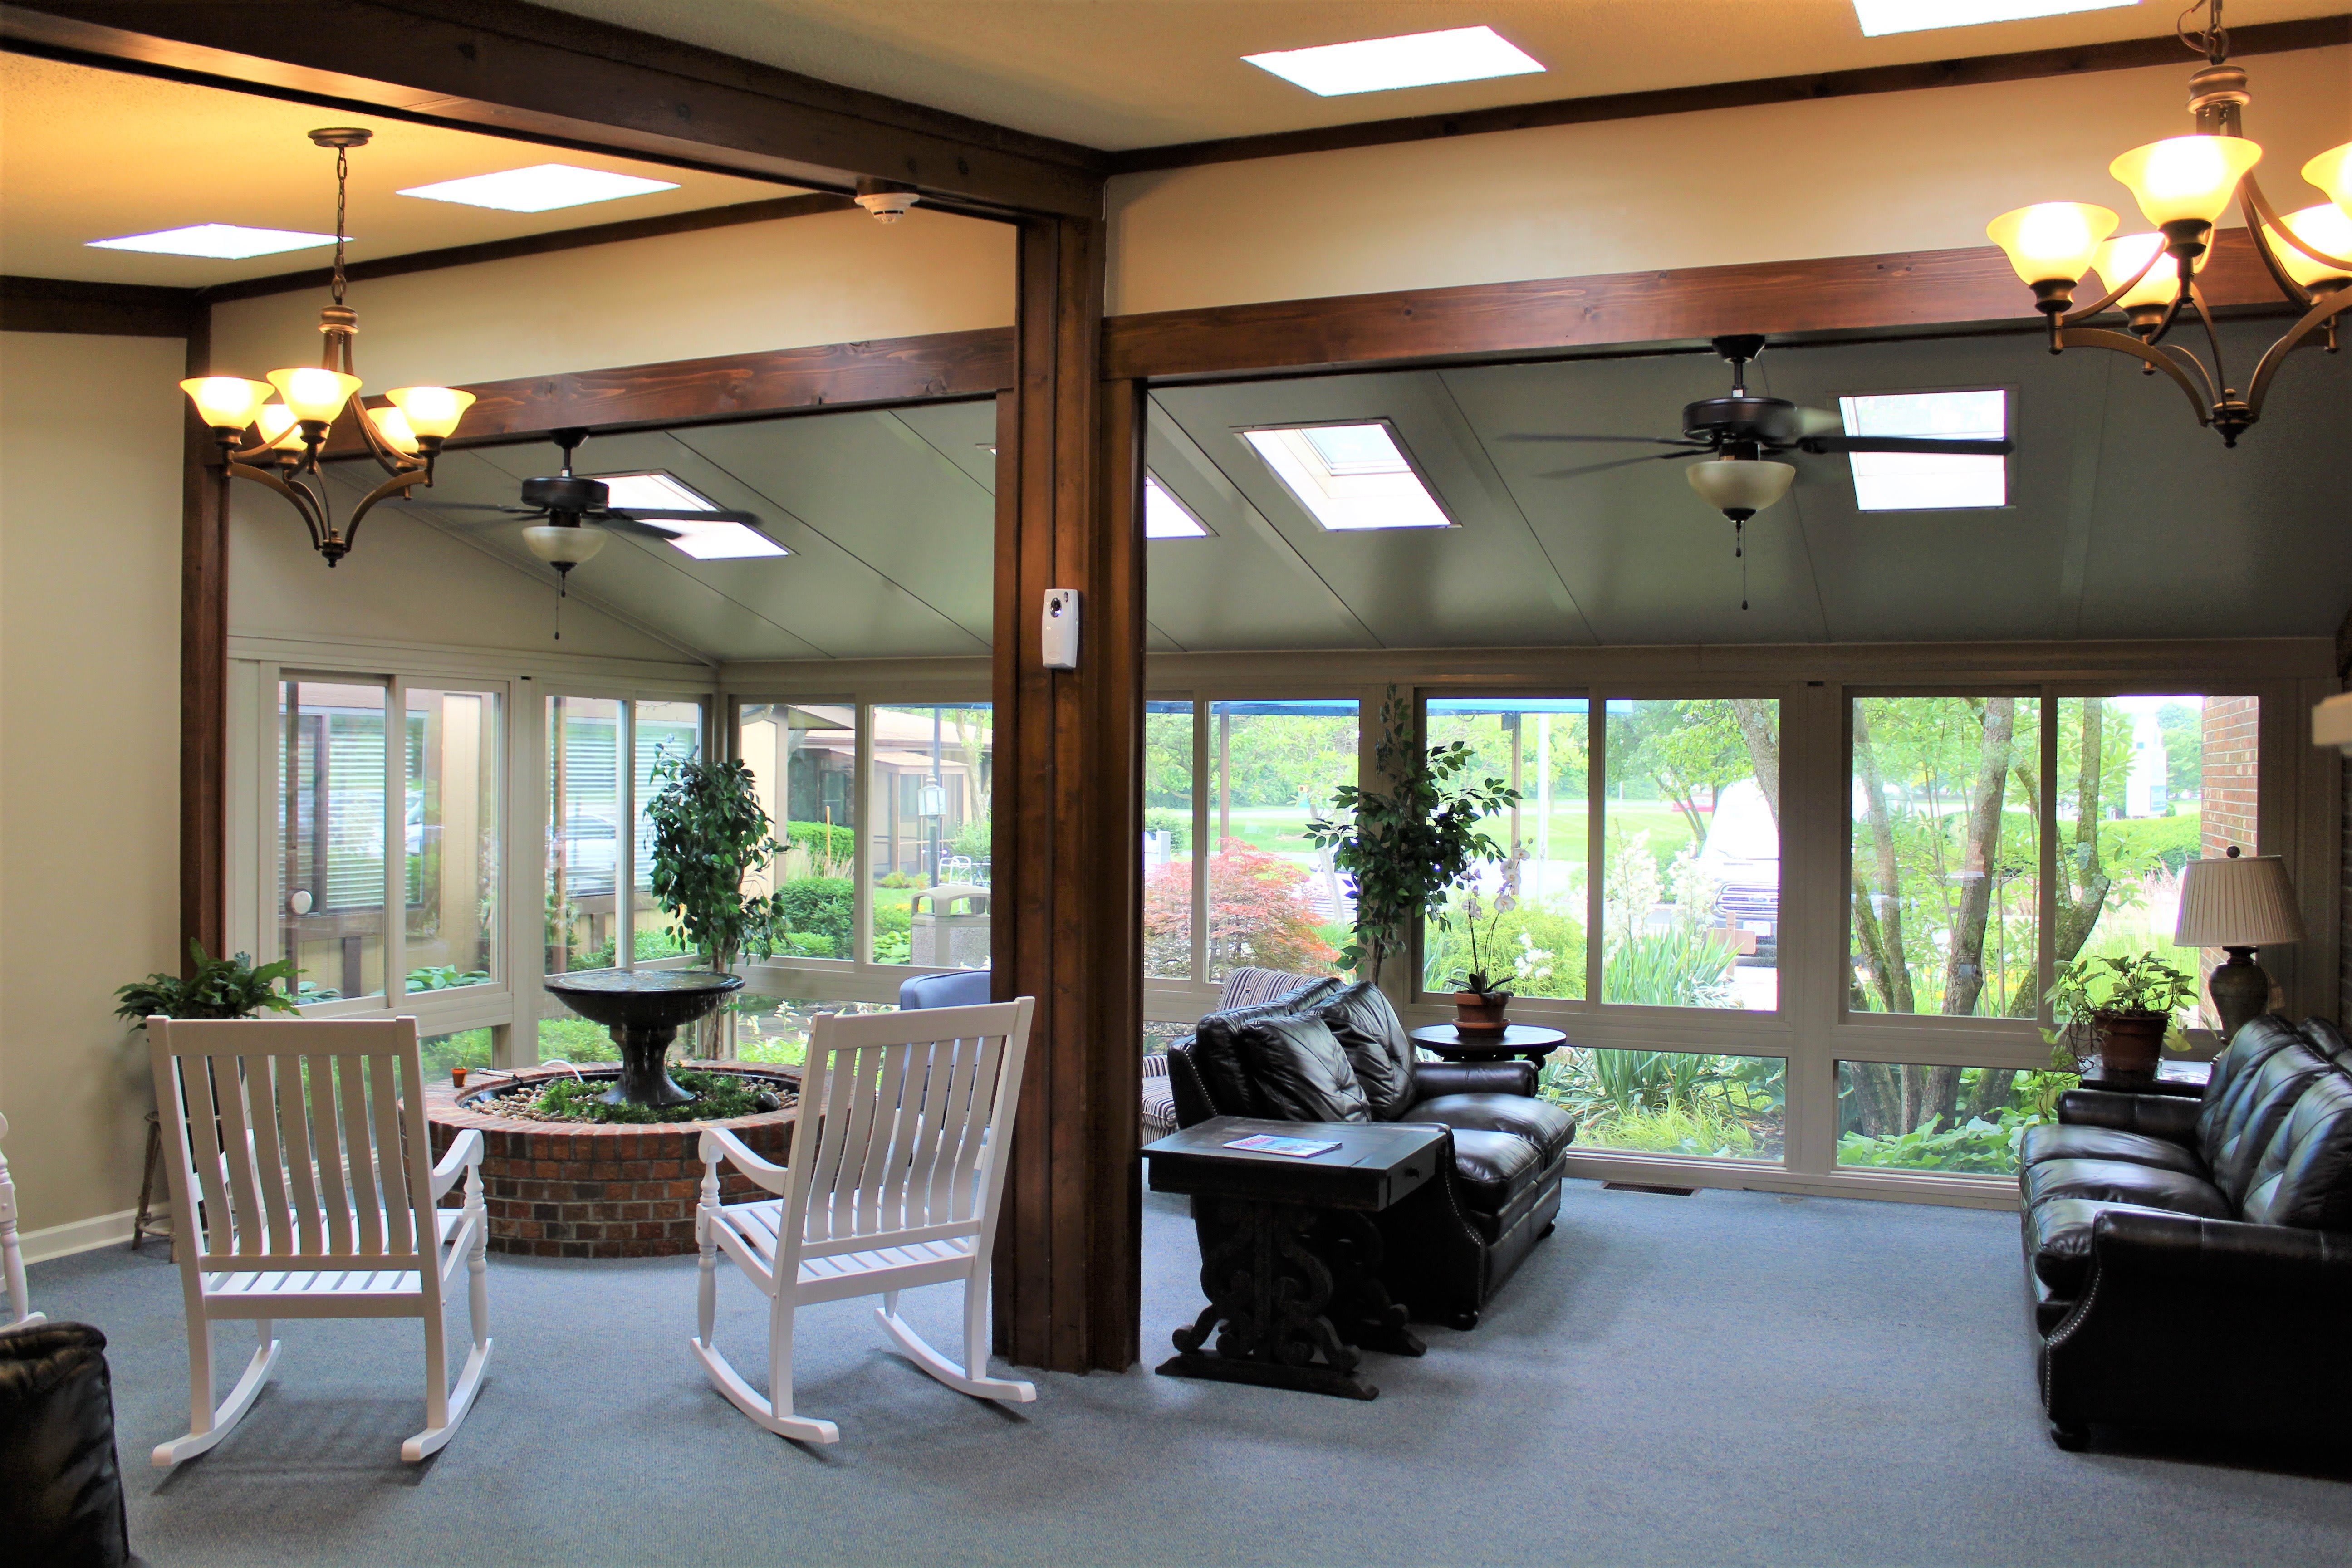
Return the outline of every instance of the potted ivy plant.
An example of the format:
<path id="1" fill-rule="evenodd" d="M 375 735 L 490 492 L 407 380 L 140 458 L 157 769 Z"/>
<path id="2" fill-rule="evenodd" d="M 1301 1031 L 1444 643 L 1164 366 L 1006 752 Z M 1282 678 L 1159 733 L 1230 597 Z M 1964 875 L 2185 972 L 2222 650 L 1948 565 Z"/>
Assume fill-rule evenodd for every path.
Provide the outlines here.
<path id="1" fill-rule="evenodd" d="M 296 1012 L 296 1002 L 280 984 L 293 984 L 299 973 L 291 959 L 255 966 L 248 953 L 239 952 L 226 958 L 210 958 L 197 941 L 192 938 L 187 945 L 193 964 L 185 976 L 159 972 L 118 989 L 116 1015 L 138 1025 L 152 1015 L 177 1019 L 228 1019 L 250 1017 L 263 1010 L 284 1013 Z"/>
<path id="2" fill-rule="evenodd" d="M 2107 1074 L 2121 1077 L 2153 1075 L 2166 1043 L 2185 1044 L 2174 1018 L 2178 1009 L 2197 1000 L 2198 989 L 2194 976 L 2150 953 L 2120 958 L 2079 956 L 2061 967 L 2047 994 L 2058 1026 L 2044 1037 L 2079 1067 L 2095 1055 Z"/>
<path id="3" fill-rule="evenodd" d="M 755 776 L 741 761 L 705 761 L 688 756 L 663 759 L 651 776 L 660 787 L 646 809 L 655 830 L 649 887 L 657 903 L 673 916 L 706 969 L 726 973 L 747 953 L 765 959 L 792 927 L 780 892 L 745 894 L 744 879 L 768 868 L 786 847 L 774 837 L 772 820 L 760 802 Z M 701 1056 L 720 1056 L 730 1009 L 722 1009 L 705 1019 Z"/>
<path id="4" fill-rule="evenodd" d="M 1489 900 L 1483 900 L 1475 883 L 1465 881 L 1464 916 L 1469 950 L 1470 966 L 1455 977 L 1459 988 L 1451 997 L 1456 1008 L 1455 1026 L 1458 1035 L 1500 1035 L 1507 1026 L 1506 1011 L 1512 995 L 1505 987 L 1516 975 L 1505 973 L 1495 962 L 1494 939 L 1502 915 L 1517 904 L 1507 885 Z M 1485 942 L 1481 940 L 1481 920 L 1485 922 Z"/>
<path id="5" fill-rule="evenodd" d="M 1381 710 L 1381 737 L 1375 749 L 1376 770 L 1393 784 L 1386 792 L 1343 784 L 1333 795 L 1333 816 L 1310 818 L 1307 834 L 1317 847 L 1329 849 L 1356 901 L 1352 940 L 1339 953 L 1342 963 L 1377 984 L 1388 957 L 1410 951 L 1414 924 L 1430 910 L 1441 929 L 1451 929 L 1444 895 L 1478 865 L 1500 861 L 1503 853 L 1478 826 L 1485 818 L 1520 801 L 1520 794 L 1495 776 L 1474 782 L 1468 775 L 1475 758 L 1464 742 L 1423 748 L 1414 732 L 1412 710 L 1391 685 Z"/>

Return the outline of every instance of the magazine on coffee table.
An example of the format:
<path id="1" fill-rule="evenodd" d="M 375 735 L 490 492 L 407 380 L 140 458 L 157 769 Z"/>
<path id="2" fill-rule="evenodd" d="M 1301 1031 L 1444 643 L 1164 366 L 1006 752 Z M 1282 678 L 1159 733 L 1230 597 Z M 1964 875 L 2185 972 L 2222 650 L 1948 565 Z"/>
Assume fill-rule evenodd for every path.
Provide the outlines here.
<path id="1" fill-rule="evenodd" d="M 1258 1134 L 1226 1142 L 1223 1147 L 1248 1152 L 1271 1153 L 1296 1158 L 1308 1158 L 1341 1146 L 1337 1141 L 1322 1142 L 1283 1136 Z"/>

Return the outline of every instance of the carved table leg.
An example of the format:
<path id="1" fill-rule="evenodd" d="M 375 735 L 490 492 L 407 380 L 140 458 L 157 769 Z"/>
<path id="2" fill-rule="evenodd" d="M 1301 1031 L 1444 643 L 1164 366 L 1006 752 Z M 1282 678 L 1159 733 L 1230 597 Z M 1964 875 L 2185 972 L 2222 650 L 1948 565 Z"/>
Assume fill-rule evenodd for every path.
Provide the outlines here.
<path id="1" fill-rule="evenodd" d="M 1329 1315 L 1336 1286 L 1332 1268 L 1307 1240 L 1324 1216 L 1317 1211 L 1286 1205 L 1226 1198 L 1211 1200 L 1215 1205 L 1200 1228 L 1204 1250 L 1201 1282 L 1210 1302 L 1192 1323 L 1175 1331 L 1172 1340 L 1179 1353 L 1156 1369 L 1162 1374 L 1237 1382 L 1363 1399 L 1376 1398 L 1378 1390 L 1355 1373 L 1361 1353 L 1343 1338 Z M 1214 1349 L 1204 1348 L 1213 1331 Z"/>
<path id="2" fill-rule="evenodd" d="M 1367 1349 L 1411 1356 L 1425 1355 L 1426 1344 L 1409 1330 L 1407 1308 L 1391 1300 L 1379 1273 L 1385 1253 L 1384 1238 L 1368 1215 L 1355 1211 L 1333 1211 L 1324 1215 L 1312 1244 L 1331 1269 L 1334 1280 L 1330 1315 L 1340 1331 L 1350 1342 Z"/>

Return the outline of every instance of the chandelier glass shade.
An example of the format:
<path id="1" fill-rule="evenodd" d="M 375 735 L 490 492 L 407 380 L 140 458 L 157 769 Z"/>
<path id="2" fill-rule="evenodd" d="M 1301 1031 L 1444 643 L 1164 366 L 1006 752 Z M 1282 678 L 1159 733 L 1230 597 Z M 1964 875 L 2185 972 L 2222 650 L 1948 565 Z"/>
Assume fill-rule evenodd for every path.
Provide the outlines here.
<path id="1" fill-rule="evenodd" d="M 2192 77 L 2189 105 L 2197 132 L 2134 148 L 2113 160 L 2109 172 L 2130 191 L 2154 232 L 2113 237 L 2116 214 L 2084 203 L 2043 203 L 2006 213 L 1988 224 L 1987 234 L 2000 248 L 2048 321 L 2050 353 L 2080 346 L 2117 350 L 2141 360 L 2147 373 L 2166 374 L 2187 395 L 2200 423 L 2219 431 L 2229 447 L 2259 418 L 2268 389 L 2286 354 L 2308 342 L 2336 352 L 2339 321 L 2352 301 L 2352 145 L 2331 149 L 2303 164 L 2301 175 L 2331 199 L 2281 217 L 2253 176 L 2263 150 L 2242 132 L 2242 111 L 2250 100 L 2244 70 L 2227 65 L 2228 36 L 2221 22 L 2221 0 L 2203 0 L 2208 25 L 2181 37 L 2209 62 Z M 2293 326 L 2264 353 L 2242 383 L 2231 376 L 2197 279 L 2209 257 L 2216 226 L 2234 200 L 2242 212 L 2255 251 L 2281 294 L 2302 313 Z M 2203 357 L 2169 338 L 2185 315 L 2200 324 L 2209 354 Z M 2075 309 L 2077 286 L 2095 269 L 2108 291 L 2090 304 Z M 2084 324 L 2111 308 L 2124 311 L 2128 332 Z"/>
<path id="2" fill-rule="evenodd" d="M 361 128 L 327 128 L 310 132 L 313 143 L 336 151 L 336 243 L 331 286 L 331 302 L 321 310 L 320 330 L 325 342 L 321 363 L 272 370 L 265 382 L 225 374 L 191 378 L 179 383 L 222 453 L 226 473 L 275 490 L 300 514 L 313 544 L 331 568 L 349 552 L 360 522 L 377 503 L 431 483 L 435 459 L 475 398 L 469 392 L 439 386 L 408 386 L 391 391 L 386 406 L 372 407 L 358 400 L 362 383 L 353 365 L 352 341 L 358 332 L 357 313 L 345 304 L 344 235 L 349 149 L 366 144 L 372 133 Z M 319 462 L 338 422 L 352 408 L 359 440 L 386 476 L 339 521 Z"/>

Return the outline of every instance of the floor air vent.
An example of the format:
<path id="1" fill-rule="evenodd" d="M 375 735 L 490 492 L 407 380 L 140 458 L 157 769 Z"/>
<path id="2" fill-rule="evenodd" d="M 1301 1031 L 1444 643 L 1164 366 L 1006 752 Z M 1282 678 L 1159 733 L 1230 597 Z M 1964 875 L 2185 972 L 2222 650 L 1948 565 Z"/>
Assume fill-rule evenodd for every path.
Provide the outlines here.
<path id="1" fill-rule="evenodd" d="M 1685 1196 L 1693 1195 L 1697 1188 L 1612 1181 L 1601 1184 L 1604 1190 L 1646 1193 L 1654 1194 Z"/>

